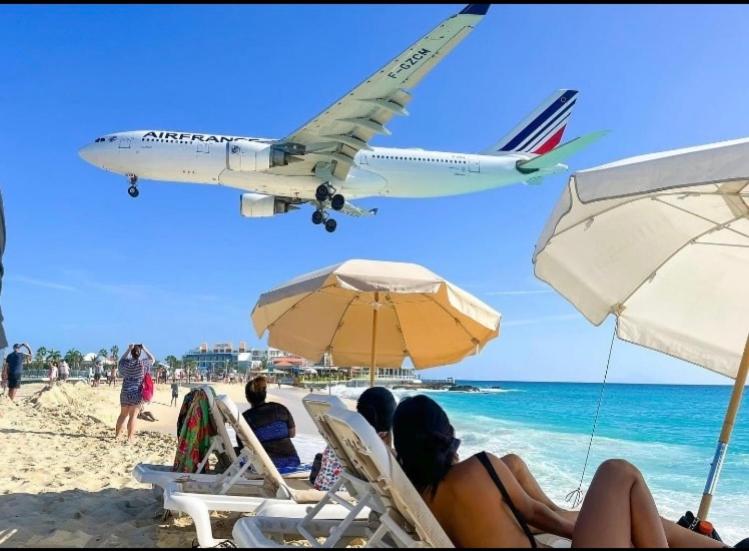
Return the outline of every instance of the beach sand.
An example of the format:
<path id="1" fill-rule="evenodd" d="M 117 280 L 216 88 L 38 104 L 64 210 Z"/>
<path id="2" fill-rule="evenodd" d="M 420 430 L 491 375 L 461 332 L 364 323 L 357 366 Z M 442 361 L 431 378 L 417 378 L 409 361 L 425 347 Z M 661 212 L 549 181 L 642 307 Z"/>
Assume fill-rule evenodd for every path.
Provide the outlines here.
<path id="1" fill-rule="evenodd" d="M 146 408 L 159 421 L 153 422 L 138 420 L 136 441 L 129 445 L 122 434 L 119 441 L 114 441 L 114 426 L 119 410 L 119 388 L 103 386 L 94 389 L 82 382 L 56 386 L 49 391 L 44 384 L 23 385 L 14 404 L 5 396 L 0 396 L 0 447 L 3 457 L 0 468 L 0 547 L 18 546 L 29 547 L 190 547 L 195 535 L 189 516 L 164 520 L 161 497 L 147 485 L 137 483 L 130 473 L 137 463 L 173 464 L 176 447 L 176 424 L 179 407 L 170 407 L 170 385 L 157 385 L 153 401 Z M 297 424 L 297 433 L 313 439 L 318 438 L 314 425 L 301 404 L 306 391 L 285 387 L 268 395 L 268 400 L 281 402 L 291 410 Z M 214 536 L 229 539 L 234 522 L 240 515 L 213 513 Z M 242 384 L 213 384 L 218 394 L 228 394 L 238 405 L 241 412 L 246 408 Z M 179 406 L 188 389 L 180 388 Z"/>

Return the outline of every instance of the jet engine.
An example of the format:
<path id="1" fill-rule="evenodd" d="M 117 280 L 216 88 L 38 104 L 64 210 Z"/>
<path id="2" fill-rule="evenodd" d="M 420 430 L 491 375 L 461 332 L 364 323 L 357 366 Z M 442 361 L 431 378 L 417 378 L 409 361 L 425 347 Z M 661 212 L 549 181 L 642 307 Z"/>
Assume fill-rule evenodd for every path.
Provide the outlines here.
<path id="1" fill-rule="evenodd" d="M 280 214 L 284 214 L 297 208 L 289 202 L 271 195 L 267 195 L 251 193 L 243 193 L 240 199 L 240 214 L 244 217 L 252 218 L 269 217 Z"/>
<path id="2" fill-rule="evenodd" d="M 251 172 L 255 172 L 264 171 L 277 166 L 283 166 L 289 164 L 289 154 L 286 148 L 280 145 L 269 145 L 265 143 L 237 141 L 227 142 L 227 168 L 232 171 Z"/>

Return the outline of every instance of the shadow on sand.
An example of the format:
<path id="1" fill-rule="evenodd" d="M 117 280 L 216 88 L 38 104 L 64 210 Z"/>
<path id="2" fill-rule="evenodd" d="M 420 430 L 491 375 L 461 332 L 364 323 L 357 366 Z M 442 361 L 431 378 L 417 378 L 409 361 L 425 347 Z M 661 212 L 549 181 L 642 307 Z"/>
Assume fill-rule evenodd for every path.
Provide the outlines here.
<path id="1" fill-rule="evenodd" d="M 0 547 L 189 547 L 196 534 L 189 517 L 162 521 L 164 514 L 161 498 L 153 489 L 108 489 L 97 491 L 73 490 L 35 494 L 23 493 L 12 493 L 0 496 Z M 229 534 L 233 523 L 228 523 Z"/>

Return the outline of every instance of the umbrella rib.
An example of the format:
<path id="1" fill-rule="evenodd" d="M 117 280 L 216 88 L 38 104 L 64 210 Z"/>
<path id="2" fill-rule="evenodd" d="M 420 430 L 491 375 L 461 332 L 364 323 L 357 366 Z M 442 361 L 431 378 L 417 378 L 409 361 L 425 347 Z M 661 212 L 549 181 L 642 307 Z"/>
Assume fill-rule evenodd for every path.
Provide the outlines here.
<path id="1" fill-rule="evenodd" d="M 639 195 L 629 200 L 611 206 L 598 212 L 591 216 L 585 218 L 566 228 L 557 232 L 555 231 L 544 246 L 544 249 L 557 237 L 583 224 L 587 223 L 590 219 L 598 217 L 618 208 L 625 206 L 630 205 L 639 201 L 651 199 L 656 199 L 661 196 L 672 195 L 682 195 L 686 194 L 701 195 L 719 195 L 723 196 L 728 195 L 735 195 L 740 197 L 743 195 L 743 191 L 733 194 L 729 194 L 717 192 L 693 192 L 683 191 L 679 192 L 662 193 L 643 195 Z M 591 202 L 584 202 L 578 198 L 581 204 L 586 205 Z M 559 221 L 571 211 L 571 207 Z M 534 256 L 534 258 L 542 251 L 538 251 Z"/>
<path id="2" fill-rule="evenodd" d="M 662 200 L 658 197 L 653 197 L 654 200 L 664 205 L 668 206 L 685 213 L 693 216 L 699 219 L 717 226 L 719 226 L 742 237 L 749 239 L 749 235 L 729 227 L 727 225 L 732 223 L 742 218 L 749 216 L 749 209 L 743 214 L 736 217 L 728 222 L 720 223 L 678 206 Z"/>
<path id="3" fill-rule="evenodd" d="M 712 227 L 704 232 L 694 237 L 682 245 L 678 248 L 666 258 L 641 281 L 619 304 L 624 305 L 646 282 L 650 281 L 661 268 L 689 245 L 695 243 L 696 240 L 711 232 L 716 228 Z M 740 215 L 725 223 L 728 224 L 732 223 L 746 216 L 747 215 Z"/>
<path id="4" fill-rule="evenodd" d="M 329 287 L 333 287 L 330 285 L 318 289 L 307 294 L 288 308 L 279 316 L 271 323 L 268 324 L 266 328 L 268 330 L 274 325 L 283 319 L 288 313 L 292 311 L 300 304 L 305 300 L 310 297 L 316 294 Z"/>
<path id="5" fill-rule="evenodd" d="M 444 312 L 452 317 L 465 332 L 470 338 L 473 344 L 477 340 L 471 333 L 458 318 L 452 315 L 444 306 L 434 299 L 431 294 L 422 294 L 431 300 L 441 308 L 442 308 Z"/>
<path id="6" fill-rule="evenodd" d="M 392 301 L 392 299 L 388 294 L 386 298 L 390 303 L 397 321 L 398 329 L 402 338 L 404 347 L 403 352 L 413 361 L 408 345 L 406 341 L 405 334 L 398 311 L 396 307 L 396 303 Z"/>
<path id="7" fill-rule="evenodd" d="M 342 313 L 336 325 L 336 329 L 334 330 L 332 335 L 330 341 L 325 350 L 329 351 L 338 329 L 341 325 L 341 323 L 348 310 L 352 306 L 353 302 L 359 299 L 359 294 L 353 296 L 353 298 L 348 303 Z"/>

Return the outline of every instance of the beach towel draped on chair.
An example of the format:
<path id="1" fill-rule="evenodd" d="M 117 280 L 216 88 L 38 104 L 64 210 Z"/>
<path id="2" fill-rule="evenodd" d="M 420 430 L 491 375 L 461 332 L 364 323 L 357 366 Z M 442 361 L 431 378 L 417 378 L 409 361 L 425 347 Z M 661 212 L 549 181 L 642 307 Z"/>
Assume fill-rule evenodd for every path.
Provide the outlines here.
<path id="1" fill-rule="evenodd" d="M 212 439 L 217 433 L 209 412 L 210 407 L 209 402 L 204 390 L 198 389 L 188 394 L 184 399 L 183 408 L 187 407 L 178 437 L 178 445 L 173 467 L 173 471 L 177 472 L 192 473 L 199 472 L 203 462 L 211 447 Z"/>

